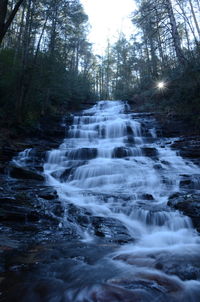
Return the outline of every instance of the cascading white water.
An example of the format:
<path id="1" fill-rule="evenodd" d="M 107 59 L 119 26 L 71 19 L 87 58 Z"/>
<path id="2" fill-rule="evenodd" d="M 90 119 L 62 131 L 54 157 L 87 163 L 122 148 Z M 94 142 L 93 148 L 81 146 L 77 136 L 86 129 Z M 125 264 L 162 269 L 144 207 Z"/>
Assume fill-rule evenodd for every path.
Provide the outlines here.
<path id="1" fill-rule="evenodd" d="M 187 217 L 183 216 L 180 212 L 171 210 L 167 205 L 167 200 L 172 193 L 179 191 L 179 183 L 183 174 L 191 175 L 199 173 L 199 168 L 191 163 L 187 163 L 168 146 L 163 146 L 156 137 L 156 132 L 154 128 L 143 130 L 140 121 L 132 119 L 132 115 L 124 112 L 128 105 L 121 101 L 100 101 L 92 108 L 84 111 L 82 116 L 74 116 L 74 122 L 69 131 L 69 138 L 66 138 L 58 150 L 53 150 L 49 152 L 47 161 L 44 166 L 44 170 L 47 177 L 47 182 L 56 188 L 60 197 L 64 203 L 73 203 L 89 210 L 93 215 L 114 218 L 122 222 L 133 238 L 137 239 L 134 243 L 124 245 L 112 256 L 119 260 L 122 254 L 134 258 L 140 257 L 140 261 L 134 263 L 134 271 L 136 275 L 140 272 L 162 274 L 153 265 L 150 260 L 150 255 L 154 255 L 155 259 L 160 253 L 173 256 L 184 256 L 187 262 L 187 256 L 198 255 L 200 241 L 192 226 L 191 220 Z M 193 281 L 182 282 L 184 287 L 199 287 L 200 283 Z M 83 240 L 92 239 L 94 234 L 87 234 L 81 234 Z M 130 269 L 133 275 L 132 265 Z"/>
<path id="2" fill-rule="evenodd" d="M 32 150 L 32 148 L 28 148 L 28 149 L 23 150 L 25 151 L 19 152 L 19 154 L 15 157 L 13 158 L 12 162 L 17 166 L 23 167 L 27 166 L 28 162 L 30 159 L 30 154 Z"/>

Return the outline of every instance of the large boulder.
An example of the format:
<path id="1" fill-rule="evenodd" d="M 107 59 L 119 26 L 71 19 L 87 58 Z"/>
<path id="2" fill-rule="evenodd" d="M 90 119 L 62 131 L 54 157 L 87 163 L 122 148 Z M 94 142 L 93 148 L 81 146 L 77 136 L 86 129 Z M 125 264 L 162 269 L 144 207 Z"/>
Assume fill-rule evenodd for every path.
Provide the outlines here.
<path id="1" fill-rule="evenodd" d="M 157 152 L 156 148 L 147 147 L 143 147 L 142 150 L 143 154 L 148 157 L 154 157 L 154 158 L 158 156 L 158 150 Z"/>
<path id="2" fill-rule="evenodd" d="M 124 225 L 119 221 L 117 219 L 104 217 L 96 216 L 92 216 L 91 219 L 93 229 L 96 236 L 106 239 L 111 242 L 115 243 L 122 244 L 130 242 L 135 240 L 130 236 L 130 235 L 128 231 Z"/>

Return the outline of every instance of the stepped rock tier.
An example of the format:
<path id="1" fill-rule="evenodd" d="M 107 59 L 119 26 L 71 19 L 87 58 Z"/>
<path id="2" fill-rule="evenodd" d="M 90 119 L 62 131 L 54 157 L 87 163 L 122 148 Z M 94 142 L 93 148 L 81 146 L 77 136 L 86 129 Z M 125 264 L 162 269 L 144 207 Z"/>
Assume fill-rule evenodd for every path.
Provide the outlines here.
<path id="1" fill-rule="evenodd" d="M 38 196 L 47 204 L 57 227 L 49 227 L 45 241 L 44 237 L 36 247 L 32 248 L 31 257 L 38 260 L 31 272 L 21 272 L 19 286 L 20 292 L 18 301 L 99 302 L 147 302 L 151 301 L 168 302 L 196 302 L 200 300 L 200 240 L 198 233 L 194 228 L 191 218 L 185 215 L 184 207 L 179 211 L 178 204 L 182 202 L 183 196 L 194 196 L 197 204 L 200 190 L 200 168 L 188 159 L 183 159 L 175 149 L 169 146 L 174 145 L 175 139 L 163 138 L 155 119 L 149 114 L 133 114 L 125 101 L 100 101 L 92 107 L 75 116 L 63 142 L 59 147 L 48 152 L 43 168 L 43 173 L 49 190 L 43 189 Z M 14 159 L 18 169 L 25 169 L 32 150 L 27 150 Z M 20 171 L 21 175 L 27 176 L 27 172 Z M 35 175 L 31 174 L 33 180 L 39 179 Z M 19 173 L 15 168 L 12 173 Z"/>

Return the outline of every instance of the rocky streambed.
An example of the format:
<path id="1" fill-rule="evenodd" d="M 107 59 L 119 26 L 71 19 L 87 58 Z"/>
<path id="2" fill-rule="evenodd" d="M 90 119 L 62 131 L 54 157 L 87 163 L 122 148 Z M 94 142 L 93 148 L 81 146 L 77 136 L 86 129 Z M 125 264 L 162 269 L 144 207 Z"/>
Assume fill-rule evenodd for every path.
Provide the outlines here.
<path id="1" fill-rule="evenodd" d="M 72 139 L 81 142 L 80 137 L 86 140 L 85 144 L 74 147 L 74 142 L 65 141 L 68 149 L 62 147 L 57 152 L 46 154 L 50 150 L 57 150 L 66 134 L 66 129 L 63 122 L 56 121 L 52 128 L 41 133 L 36 138 L 14 141 L 8 147 L 4 144 L 1 149 L 0 200 L 1 233 L 0 240 L 1 271 L 0 275 L 1 301 L 65 301 L 69 302 L 94 301 L 104 302 L 131 301 L 199 301 L 198 281 L 200 277 L 200 259 L 197 246 L 198 236 L 195 230 L 200 231 L 200 177 L 198 173 L 183 173 L 181 166 L 177 174 L 179 178 L 178 189 L 172 189 L 175 176 L 168 173 L 171 163 L 167 153 L 162 154 L 162 150 L 170 149 L 184 158 L 184 165 L 188 166 L 192 163 L 199 167 L 199 152 L 200 138 L 196 136 L 179 136 L 169 129 L 163 129 L 151 114 L 128 114 L 120 102 L 114 111 L 107 107 L 106 103 L 102 103 L 100 108 L 95 109 L 100 115 L 96 116 L 90 111 L 78 116 L 78 120 L 70 129 Z M 100 172 L 95 170 L 99 163 L 97 161 L 91 173 L 84 170 L 99 156 L 102 165 L 103 159 L 112 158 L 119 166 L 111 167 L 111 171 L 121 170 L 121 163 L 128 168 L 134 156 L 134 165 L 124 177 L 131 173 L 150 163 L 155 175 L 160 177 L 150 181 L 151 176 L 146 168 L 145 176 L 138 180 L 139 174 L 132 183 L 131 194 L 129 181 L 126 189 L 120 190 L 120 183 L 127 182 L 116 175 L 111 190 L 104 187 L 96 190 L 93 177 L 100 176 Z M 170 232 L 174 231 L 181 239 L 189 235 L 194 238 L 190 243 L 180 242 L 180 247 L 172 252 L 174 242 L 169 249 L 169 240 L 173 240 L 173 232 L 168 236 L 168 248 L 162 239 L 166 237 L 165 225 L 170 225 Z M 80 193 L 72 194 L 70 185 L 61 190 L 60 184 L 71 182 L 84 192 L 80 203 Z M 156 182 L 162 178 L 162 185 L 158 184 L 163 191 L 159 196 L 163 198 L 164 192 L 168 189 L 167 200 L 163 203 L 159 203 Z M 195 229 L 191 229 L 191 221 L 186 219 L 182 222 L 188 226 L 178 227 L 173 222 L 183 218 L 182 213 L 191 219 Z M 110 112 L 113 120 L 119 115 L 121 119 L 107 131 L 105 126 L 110 120 Z M 100 135 L 102 149 L 95 144 L 97 139 L 92 131 L 97 131 Z M 100 187 L 108 172 L 103 168 L 103 180 L 95 179 Z M 104 138 L 112 139 L 111 145 L 106 144 L 103 149 Z M 149 245 L 149 241 L 158 240 L 158 247 Z M 88 182 L 80 185 L 81 173 Z M 66 156 L 66 151 L 69 159 L 68 166 L 62 156 Z M 113 177 L 110 171 L 106 186 Z M 136 124 L 127 123 L 127 119 L 136 121 Z M 103 119 L 104 128 L 97 125 Z M 185 253 L 180 252 L 185 243 Z M 85 125 L 97 127 L 88 129 Z M 154 232 L 145 231 L 154 228 Z M 184 228 L 189 228 L 189 234 Z M 45 163 L 52 165 L 45 167 Z"/>

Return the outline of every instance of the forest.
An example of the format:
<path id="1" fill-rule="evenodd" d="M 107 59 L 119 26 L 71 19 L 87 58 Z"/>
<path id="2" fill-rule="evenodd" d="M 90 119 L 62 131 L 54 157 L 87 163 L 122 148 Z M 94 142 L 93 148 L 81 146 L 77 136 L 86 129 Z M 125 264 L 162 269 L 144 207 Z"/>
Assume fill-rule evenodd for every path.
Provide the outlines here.
<path id="1" fill-rule="evenodd" d="M 87 37 L 89 29 L 88 19 L 79 0 L 38 0 L 10 1 L 2 0 L 0 4 L 0 109 L 1 120 L 9 126 L 13 124 L 35 125 L 42 116 L 66 112 L 79 109 L 81 103 L 93 101 L 99 99 L 121 99 L 128 100 L 137 110 L 148 111 L 160 111 L 170 115 L 178 114 L 191 121 L 191 127 L 199 131 L 200 95 L 200 27 L 199 23 L 200 11 L 200 0 L 137 0 L 137 10 L 133 12 L 131 19 L 134 26 L 131 39 L 127 40 L 122 31 L 119 35 L 118 41 L 113 44 L 108 41 L 107 47 L 104 55 L 100 56 L 93 53 L 92 44 L 88 42 Z M 158 81 L 164 81 L 167 89 L 157 89 Z"/>
<path id="2" fill-rule="evenodd" d="M 183 302 L 200 302 L 200 102 L 200 0 L 0 0 L 0 233 L 0 301 L 5 302 Z M 98 42 L 92 43 L 91 34 L 94 14 L 103 28 L 103 22 L 107 23 L 105 11 L 108 7 L 108 21 L 123 10 L 123 5 L 128 7 L 131 33 L 127 35 L 126 29 L 117 31 L 115 38 L 106 36 L 103 51 L 98 52 L 95 48 L 102 38 L 97 34 Z M 86 4 L 91 5 L 92 13 Z"/>

